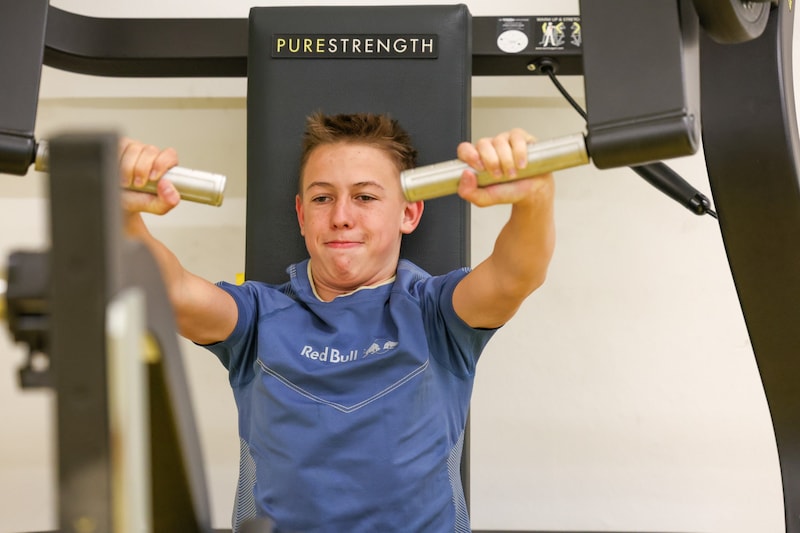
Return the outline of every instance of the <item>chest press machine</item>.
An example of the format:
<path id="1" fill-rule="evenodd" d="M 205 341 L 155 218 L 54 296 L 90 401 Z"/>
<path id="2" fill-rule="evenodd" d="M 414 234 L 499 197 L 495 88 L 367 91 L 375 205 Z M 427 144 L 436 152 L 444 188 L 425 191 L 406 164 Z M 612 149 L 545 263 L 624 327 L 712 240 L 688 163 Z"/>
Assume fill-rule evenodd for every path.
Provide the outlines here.
<path id="1" fill-rule="evenodd" d="M 584 75 L 588 115 L 584 149 L 598 168 L 633 166 L 641 176 L 696 214 L 710 213 L 710 202 L 668 169 L 650 163 L 694 153 L 702 135 L 711 186 L 728 257 L 771 412 L 781 468 L 787 532 L 800 532 L 800 436 L 796 431 L 800 392 L 793 384 L 800 371 L 800 333 L 793 322 L 800 315 L 799 236 L 798 145 L 792 78 L 793 1 L 745 2 L 738 0 L 581 0 L 579 16 L 560 19 L 578 23 L 582 40 L 563 40 L 569 32 L 552 17 L 471 17 L 464 6 L 391 6 L 380 8 L 254 8 L 249 19 L 93 19 L 58 10 L 45 0 L 0 1 L 0 172 L 23 175 L 43 152 L 34 132 L 41 65 L 103 76 L 138 77 L 248 77 L 248 192 L 246 278 L 275 282 L 284 278 L 283 267 L 304 255 L 290 208 L 295 176 L 302 118 L 310 112 L 389 111 L 413 134 L 424 165 L 448 159 L 458 141 L 469 138 L 470 76 Z M 6 316 L 15 339 L 31 346 L 31 358 L 21 372 L 23 386 L 51 386 L 57 393 L 59 520 L 62 530 L 113 531 L 146 520 L 154 531 L 211 531 L 200 451 L 168 303 L 154 263 L 144 249 L 121 240 L 113 176 L 116 172 L 116 136 L 102 134 L 67 134 L 52 140 L 49 151 L 52 246 L 48 253 L 14 253 L 9 259 Z M 469 263 L 469 210 L 456 197 L 441 197 L 429 203 L 423 227 L 404 244 L 403 254 L 435 274 Z M 414 39 L 432 38 L 433 48 L 405 56 L 388 44 L 386 57 L 374 57 L 380 37 L 391 35 Z M 127 445 L 147 452 L 135 464 L 121 464 L 110 435 L 140 429 Z M 147 338 L 144 370 L 140 352 L 128 353 L 129 339 Z M 120 404 L 143 401 L 148 408 L 130 420 Z M 279 242 L 282 254 L 263 255 L 256 242 Z M 620 19 L 632 22 L 624 38 L 607 31 Z M 331 41 L 306 41 L 321 35 L 338 40 L 337 54 L 330 54 Z M 253 522 L 245 531 L 269 531 L 271 524 Z M 342 51 L 344 40 L 356 38 L 360 47 Z M 661 67 L 642 76 L 640 67 L 655 62 Z M 49 357 L 50 368 L 41 371 L 35 359 Z M 141 394 L 121 386 L 123 374 Z M 462 466 L 466 486 L 469 464 L 465 459 Z"/>

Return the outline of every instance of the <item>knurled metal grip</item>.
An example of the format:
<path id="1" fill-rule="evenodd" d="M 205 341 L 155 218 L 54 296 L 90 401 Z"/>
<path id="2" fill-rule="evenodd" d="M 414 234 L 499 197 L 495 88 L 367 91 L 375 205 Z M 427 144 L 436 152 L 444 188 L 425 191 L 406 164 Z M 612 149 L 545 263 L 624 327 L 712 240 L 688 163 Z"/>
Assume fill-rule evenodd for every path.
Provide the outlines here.
<path id="1" fill-rule="evenodd" d="M 533 143 L 528 146 L 528 164 L 524 169 L 520 169 L 513 179 L 506 177 L 498 179 L 484 171 L 477 173 L 478 185 L 482 186 L 521 179 L 586 164 L 590 161 L 584 134 L 574 134 L 569 136 Z M 457 159 L 419 167 L 401 172 L 401 184 L 405 198 L 409 201 L 427 200 L 456 193 L 459 181 L 464 170 L 472 168 L 462 161 Z"/>
<path id="2" fill-rule="evenodd" d="M 175 187 L 183 200 L 215 206 L 220 206 L 223 201 L 227 177 L 224 175 L 180 167 L 173 167 L 164 175 Z M 49 168 L 49 149 L 46 141 L 39 141 L 37 146 L 35 164 L 35 170 L 46 172 Z M 157 181 L 148 181 L 144 187 L 128 187 L 126 189 L 156 194 Z"/>

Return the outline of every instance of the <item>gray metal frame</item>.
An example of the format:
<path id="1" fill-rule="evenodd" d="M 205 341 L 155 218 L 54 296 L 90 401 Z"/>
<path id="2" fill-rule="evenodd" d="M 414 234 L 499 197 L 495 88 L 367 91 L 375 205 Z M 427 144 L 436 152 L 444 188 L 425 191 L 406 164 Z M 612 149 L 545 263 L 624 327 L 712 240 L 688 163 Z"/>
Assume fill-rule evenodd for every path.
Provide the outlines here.
<path id="1" fill-rule="evenodd" d="M 210 533 L 210 512 L 206 490 L 203 462 L 170 307 L 156 262 L 143 245 L 125 241 L 121 229 L 121 209 L 116 177 L 118 170 L 118 142 L 114 133 L 64 135 L 51 141 L 50 214 L 52 245 L 49 255 L 50 355 L 56 391 L 59 524 L 64 532 L 80 524 L 88 531 L 112 531 L 114 489 L 112 482 L 114 435 L 110 432 L 106 328 L 109 304 L 126 286 L 143 289 L 146 300 L 146 325 L 158 348 L 159 357 L 148 365 L 150 440 L 153 528 L 159 532 L 185 531 Z"/>

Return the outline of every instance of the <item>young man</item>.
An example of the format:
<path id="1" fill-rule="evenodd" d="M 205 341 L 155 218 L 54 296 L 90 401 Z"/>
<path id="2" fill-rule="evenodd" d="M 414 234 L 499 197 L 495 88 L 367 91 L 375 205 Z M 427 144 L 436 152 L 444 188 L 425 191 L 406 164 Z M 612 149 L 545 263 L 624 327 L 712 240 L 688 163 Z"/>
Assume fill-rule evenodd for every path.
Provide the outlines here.
<path id="1" fill-rule="evenodd" d="M 295 212 L 310 258 L 287 269 L 291 280 L 280 287 L 251 281 L 239 286 L 211 283 L 186 271 L 175 256 L 149 233 L 138 212 L 166 213 L 179 202 L 178 192 L 165 179 L 158 182 L 158 196 L 126 192 L 123 200 L 128 234 L 145 242 L 159 262 L 182 335 L 214 352 L 227 368 L 238 409 L 242 457 L 234 520 L 234 531 L 249 517 L 269 516 L 281 531 L 316 532 L 470 532 L 458 468 L 477 358 L 494 331 L 512 317 L 526 297 L 543 283 L 554 246 L 553 177 L 548 175 L 478 188 L 474 172 L 464 171 L 458 195 L 477 206 L 511 204 L 511 216 L 497 238 L 492 254 L 472 271 L 462 269 L 434 278 L 399 256 L 402 235 L 413 232 L 422 217 L 423 203 L 404 200 L 398 173 L 413 166 L 416 154 L 406 133 L 390 117 L 368 114 L 325 116 L 317 114 L 308 119 Z M 515 129 L 492 138 L 458 145 L 458 157 L 475 169 L 512 176 L 526 164 L 527 144 L 534 140 L 526 131 Z M 178 161 L 175 152 L 127 141 L 121 155 L 122 184 L 157 180 Z"/>

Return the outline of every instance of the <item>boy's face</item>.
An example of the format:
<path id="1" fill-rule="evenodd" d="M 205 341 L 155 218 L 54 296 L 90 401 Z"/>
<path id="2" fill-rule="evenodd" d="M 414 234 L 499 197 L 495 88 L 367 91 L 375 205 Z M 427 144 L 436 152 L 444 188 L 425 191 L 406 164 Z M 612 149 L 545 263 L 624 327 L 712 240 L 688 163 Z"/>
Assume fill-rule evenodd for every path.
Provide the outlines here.
<path id="1" fill-rule="evenodd" d="M 312 270 L 317 291 L 322 296 L 352 291 L 359 287 L 382 282 L 395 274 L 399 255 L 401 236 L 411 232 L 416 228 L 423 210 L 421 202 L 408 203 L 401 190 L 398 168 L 388 154 L 372 146 L 350 143 L 320 145 L 313 150 L 307 161 L 302 178 L 302 194 L 296 197 L 296 210 L 301 231 L 311 258 Z"/>

